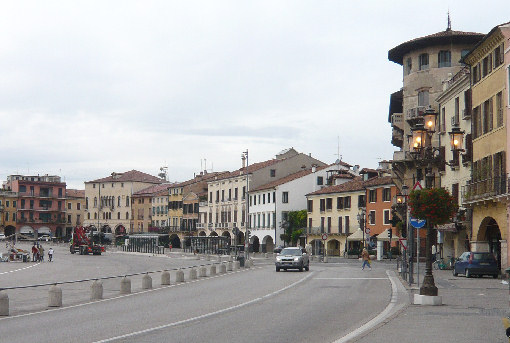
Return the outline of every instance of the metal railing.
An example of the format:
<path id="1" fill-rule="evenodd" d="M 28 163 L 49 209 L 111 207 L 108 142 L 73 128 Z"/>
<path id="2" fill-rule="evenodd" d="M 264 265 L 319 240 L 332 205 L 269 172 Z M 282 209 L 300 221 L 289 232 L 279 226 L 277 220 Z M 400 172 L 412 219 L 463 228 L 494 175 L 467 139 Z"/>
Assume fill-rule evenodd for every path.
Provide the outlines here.
<path id="1" fill-rule="evenodd" d="M 462 198 L 464 202 L 474 201 L 509 193 L 508 192 L 508 179 L 504 176 L 499 177 L 495 177 L 477 181 L 472 181 L 467 185 L 462 187 Z"/>

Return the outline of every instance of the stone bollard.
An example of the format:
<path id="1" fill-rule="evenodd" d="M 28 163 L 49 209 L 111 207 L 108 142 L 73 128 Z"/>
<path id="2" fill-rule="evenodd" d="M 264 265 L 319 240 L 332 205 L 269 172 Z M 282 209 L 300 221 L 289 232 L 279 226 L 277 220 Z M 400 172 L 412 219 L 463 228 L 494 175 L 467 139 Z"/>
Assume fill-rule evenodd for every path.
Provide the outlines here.
<path id="1" fill-rule="evenodd" d="M 211 258 L 209 254 L 207 254 L 205 258 L 207 260 L 205 261 L 210 261 Z"/>
<path id="2" fill-rule="evenodd" d="M 231 255 L 229 255 L 228 262 L 233 262 L 233 256 Z"/>
<path id="3" fill-rule="evenodd" d="M 91 287 L 91 295 L 90 300 L 99 300 L 103 299 L 103 285 L 101 281 L 100 280 L 96 280 L 91 284 L 90 289 Z"/>
<path id="4" fill-rule="evenodd" d="M 328 261 L 328 256 L 324 256 L 323 261 L 325 263 L 329 262 Z"/>
<path id="5" fill-rule="evenodd" d="M 264 255 L 267 260 L 268 257 L 268 253 L 264 253 L 266 254 Z"/>
<path id="6" fill-rule="evenodd" d="M 129 278 L 125 277 L 121 280 L 120 285 L 120 294 L 130 294 L 131 292 L 131 281 Z"/>
<path id="7" fill-rule="evenodd" d="M 189 272 L 189 278 L 190 280 L 194 280 L 197 279 L 197 272 L 196 268 L 191 268 Z"/>
<path id="8" fill-rule="evenodd" d="M 220 262 L 222 262 L 222 255 L 218 255 L 217 257 L 217 261 Z"/>
<path id="9" fill-rule="evenodd" d="M 240 268 L 240 261 L 234 261 L 233 263 L 234 271 L 239 270 Z"/>
<path id="10" fill-rule="evenodd" d="M 152 278 L 148 273 L 144 275 L 142 279 L 142 289 L 152 289 Z"/>
<path id="11" fill-rule="evenodd" d="M 210 276 L 212 276 L 216 275 L 216 267 L 215 265 L 211 265 L 210 268 Z"/>
<path id="12" fill-rule="evenodd" d="M 244 267 L 246 268 L 244 269 L 248 269 L 252 266 L 250 266 L 251 260 L 246 260 L 245 263 Z"/>
<path id="13" fill-rule="evenodd" d="M 227 270 L 226 265 L 225 263 L 222 263 L 219 268 L 219 273 L 222 274 L 226 273 Z"/>
<path id="14" fill-rule="evenodd" d="M 9 316 L 9 298 L 7 292 L 3 291 L 0 291 L 0 316 Z"/>
<path id="15" fill-rule="evenodd" d="M 178 270 L 176 273 L 176 282 L 184 282 L 184 274 L 183 270 Z"/>
<path id="16" fill-rule="evenodd" d="M 203 267 L 203 266 L 199 268 L 199 276 L 201 277 L 205 277 L 207 276 L 206 271 L 206 267 Z"/>
<path id="17" fill-rule="evenodd" d="M 48 306 L 51 307 L 61 307 L 62 305 L 62 292 L 61 288 L 56 285 L 54 285 L 50 287 L 49 291 Z"/>
<path id="18" fill-rule="evenodd" d="M 161 275 L 161 285 L 170 285 L 170 273 L 167 271 L 163 271 Z"/>
<path id="19" fill-rule="evenodd" d="M 233 262 L 229 261 L 227 264 L 227 271 L 233 271 Z"/>

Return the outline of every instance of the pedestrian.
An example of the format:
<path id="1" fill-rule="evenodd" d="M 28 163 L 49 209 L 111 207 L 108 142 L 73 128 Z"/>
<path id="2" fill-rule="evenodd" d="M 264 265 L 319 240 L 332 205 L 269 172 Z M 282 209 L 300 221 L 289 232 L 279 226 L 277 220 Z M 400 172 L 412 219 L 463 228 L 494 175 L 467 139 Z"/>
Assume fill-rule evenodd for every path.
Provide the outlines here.
<path id="1" fill-rule="evenodd" d="M 36 244 L 35 242 L 32 248 L 33 260 L 31 261 L 35 262 L 38 260 L 35 258 L 39 256 L 37 256 L 38 250 L 37 246 L 36 248 Z"/>
<path id="2" fill-rule="evenodd" d="M 362 258 L 363 262 L 362 266 L 362 270 L 364 270 L 365 266 L 368 266 L 371 270 L 370 259 L 369 254 L 366 248 L 364 248 L 362 252 Z"/>
<path id="3" fill-rule="evenodd" d="M 40 245 L 39 248 L 39 258 L 42 263 L 44 260 L 44 249 L 42 245 Z"/>
<path id="4" fill-rule="evenodd" d="M 172 251 L 172 245 L 170 242 L 169 246 L 169 250 Z"/>
<path id="5" fill-rule="evenodd" d="M 51 246 L 50 249 L 48 251 L 48 258 L 49 262 L 52 262 L 53 254 L 53 249 Z"/>
<path id="6" fill-rule="evenodd" d="M 432 245 L 432 249 L 431 247 L 432 253 L 432 262 L 435 262 L 437 258 L 437 250 L 436 245 Z"/>

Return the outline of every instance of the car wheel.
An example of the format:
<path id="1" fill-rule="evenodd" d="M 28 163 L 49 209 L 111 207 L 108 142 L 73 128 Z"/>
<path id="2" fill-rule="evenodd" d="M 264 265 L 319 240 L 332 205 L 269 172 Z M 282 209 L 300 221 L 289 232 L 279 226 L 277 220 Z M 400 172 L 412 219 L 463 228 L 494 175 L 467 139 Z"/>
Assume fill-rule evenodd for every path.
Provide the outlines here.
<path id="1" fill-rule="evenodd" d="M 306 271 L 309 271 L 309 263 L 305 268 Z"/>
<path id="2" fill-rule="evenodd" d="M 280 272 L 280 268 L 278 267 L 276 267 L 276 272 Z"/>
<path id="3" fill-rule="evenodd" d="M 467 270 L 466 268 L 465 272 L 465 276 L 466 278 L 470 278 L 471 276 L 471 274 L 468 268 Z"/>
<path id="4" fill-rule="evenodd" d="M 303 267 L 302 264 L 299 268 L 299 272 L 303 272 Z"/>
<path id="5" fill-rule="evenodd" d="M 458 274 L 455 269 L 454 267 L 452 270 L 453 276 L 458 276 Z"/>

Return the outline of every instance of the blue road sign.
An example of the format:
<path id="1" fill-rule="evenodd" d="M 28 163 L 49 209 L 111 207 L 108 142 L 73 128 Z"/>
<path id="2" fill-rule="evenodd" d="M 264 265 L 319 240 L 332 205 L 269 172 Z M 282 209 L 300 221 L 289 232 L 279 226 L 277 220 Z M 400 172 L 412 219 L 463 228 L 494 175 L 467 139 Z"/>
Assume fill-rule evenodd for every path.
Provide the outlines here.
<path id="1" fill-rule="evenodd" d="M 415 228 L 419 229 L 424 227 L 426 223 L 426 220 L 423 220 L 412 218 L 410 220 L 411 225 Z"/>

